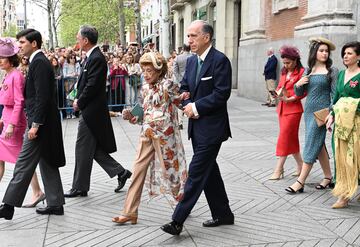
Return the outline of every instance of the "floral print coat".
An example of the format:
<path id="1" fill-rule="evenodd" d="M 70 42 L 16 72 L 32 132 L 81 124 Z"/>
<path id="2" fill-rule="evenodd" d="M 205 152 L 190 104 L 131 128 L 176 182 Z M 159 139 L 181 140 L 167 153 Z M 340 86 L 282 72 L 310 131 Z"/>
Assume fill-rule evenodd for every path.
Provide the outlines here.
<path id="1" fill-rule="evenodd" d="M 179 129 L 177 109 L 181 102 L 179 90 L 179 85 L 168 79 L 162 79 L 153 85 L 143 84 L 140 94 L 140 101 L 143 100 L 142 104 L 144 111 L 144 115 L 142 125 L 141 136 L 150 137 L 154 136 L 159 140 L 163 163 L 163 165 L 160 164 L 161 158 L 155 153 L 154 159 L 151 163 L 148 172 L 145 184 L 149 191 L 150 197 L 154 197 L 161 194 L 166 195 L 171 195 L 176 202 L 182 199 L 184 187 L 187 177 L 187 169 L 184 148 L 182 143 L 181 134 Z"/>

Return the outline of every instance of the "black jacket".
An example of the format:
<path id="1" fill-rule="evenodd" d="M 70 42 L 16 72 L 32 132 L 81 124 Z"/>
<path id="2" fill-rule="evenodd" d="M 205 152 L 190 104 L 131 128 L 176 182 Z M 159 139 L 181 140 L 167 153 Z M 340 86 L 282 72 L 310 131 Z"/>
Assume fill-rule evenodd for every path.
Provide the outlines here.
<path id="1" fill-rule="evenodd" d="M 109 114 L 107 105 L 106 92 L 107 63 L 104 56 L 98 47 L 92 51 L 90 56 L 86 61 L 79 77 L 77 88 L 78 90 L 76 98 L 78 99 L 77 104 L 82 113 L 83 118 L 86 124 L 96 139 L 101 148 L 108 153 L 116 152 L 116 144 L 112 125 Z"/>
<path id="2" fill-rule="evenodd" d="M 43 158 L 51 165 L 55 167 L 60 167 L 65 165 L 65 159 L 62 130 L 60 114 L 57 108 L 56 99 L 56 89 L 54 79 L 54 71 L 49 61 L 41 51 L 40 53 L 36 54 L 29 66 L 29 70 L 26 78 L 25 89 L 25 101 L 28 126 L 30 129 L 33 122 L 41 124 L 37 134 L 41 149 L 41 158 Z"/>

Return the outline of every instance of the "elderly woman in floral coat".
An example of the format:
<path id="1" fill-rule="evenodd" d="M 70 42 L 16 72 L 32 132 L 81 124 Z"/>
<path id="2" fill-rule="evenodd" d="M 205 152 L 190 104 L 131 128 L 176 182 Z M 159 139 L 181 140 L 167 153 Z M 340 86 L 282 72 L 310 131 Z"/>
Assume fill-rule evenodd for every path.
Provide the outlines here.
<path id="1" fill-rule="evenodd" d="M 167 72 L 167 63 L 164 57 L 158 53 L 148 52 L 143 55 L 140 60 L 140 64 L 142 68 L 144 77 L 146 83 L 142 86 L 141 93 L 143 113 L 143 119 L 133 116 L 129 110 L 123 110 L 123 118 L 134 124 L 138 122 L 142 123 L 139 145 L 133 171 L 132 182 L 128 191 L 121 216 L 115 217 L 111 221 L 121 224 L 129 221 L 133 224 L 137 224 L 138 208 L 140 203 L 142 191 L 145 180 L 151 197 L 161 194 L 170 194 L 175 201 L 179 201 L 182 199 L 184 186 L 187 176 L 186 164 L 184 150 L 178 125 L 177 108 L 182 100 L 189 98 L 189 93 L 179 94 L 179 89 L 178 84 L 164 78 Z M 150 169 L 147 176 L 148 166 Z"/>

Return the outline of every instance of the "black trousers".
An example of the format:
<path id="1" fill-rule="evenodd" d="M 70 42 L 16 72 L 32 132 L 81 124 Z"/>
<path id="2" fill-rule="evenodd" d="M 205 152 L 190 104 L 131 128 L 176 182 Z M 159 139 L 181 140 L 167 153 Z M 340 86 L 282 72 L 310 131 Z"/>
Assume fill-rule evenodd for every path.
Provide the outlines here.
<path id="1" fill-rule="evenodd" d="M 178 203 L 173 214 L 172 219 L 177 222 L 182 224 L 186 219 L 195 205 L 203 190 L 204 192 L 213 218 L 229 217 L 233 215 L 229 206 L 229 202 L 224 185 L 216 159 L 222 143 L 213 145 L 199 144 L 192 138 L 192 142 L 194 153 L 189 168 L 189 174 L 184 189 L 184 197 L 182 201 Z"/>

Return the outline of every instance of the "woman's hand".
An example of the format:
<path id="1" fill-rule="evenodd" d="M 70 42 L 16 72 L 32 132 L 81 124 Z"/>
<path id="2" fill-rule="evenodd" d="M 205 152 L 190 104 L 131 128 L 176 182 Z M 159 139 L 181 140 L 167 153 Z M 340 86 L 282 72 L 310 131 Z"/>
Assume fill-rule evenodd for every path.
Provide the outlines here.
<path id="1" fill-rule="evenodd" d="M 14 130 L 14 125 L 10 124 L 7 126 L 6 132 L 5 130 L 5 139 L 10 139 L 12 137 Z"/>
<path id="2" fill-rule="evenodd" d="M 138 118 L 135 116 L 133 116 L 129 121 L 130 123 L 135 124 L 137 123 Z"/>
<path id="3" fill-rule="evenodd" d="M 309 83 L 309 77 L 307 76 L 302 77 L 298 82 L 297 81 L 295 85 L 298 86 L 296 87 L 302 86 Z"/>
<path id="4" fill-rule="evenodd" d="M 186 100 L 190 98 L 190 92 L 183 92 L 180 96 L 181 100 Z"/>
<path id="5" fill-rule="evenodd" d="M 133 117 L 133 115 L 132 115 L 130 110 L 128 109 L 124 109 L 122 112 L 122 116 L 124 120 L 131 120 Z"/>
<path id="6" fill-rule="evenodd" d="M 329 115 L 326 117 L 325 121 L 326 125 L 326 129 L 330 132 L 332 131 L 331 125 L 333 124 L 334 120 L 334 118 L 332 114 L 330 112 Z"/>
<path id="7" fill-rule="evenodd" d="M 3 126 L 4 126 L 3 121 L 4 120 L 0 119 L 0 134 L 2 132 Z"/>
<path id="8" fill-rule="evenodd" d="M 281 101 L 285 102 L 285 103 L 289 102 L 288 97 L 285 95 L 281 95 L 283 96 L 279 96 L 278 99 Z"/>

